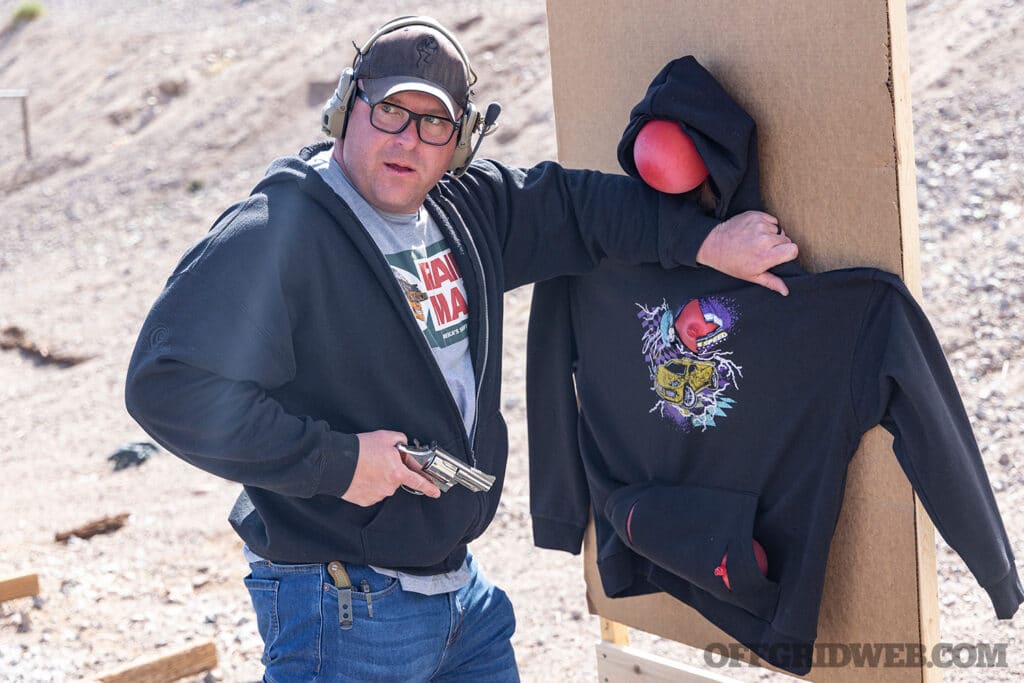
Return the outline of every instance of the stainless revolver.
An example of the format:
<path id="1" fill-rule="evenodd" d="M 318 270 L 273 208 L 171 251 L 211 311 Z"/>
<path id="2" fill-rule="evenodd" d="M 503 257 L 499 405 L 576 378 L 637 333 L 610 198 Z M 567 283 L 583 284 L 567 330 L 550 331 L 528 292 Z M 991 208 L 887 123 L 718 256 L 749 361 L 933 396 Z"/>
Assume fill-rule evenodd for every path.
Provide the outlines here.
<path id="1" fill-rule="evenodd" d="M 441 492 L 447 492 L 454 484 L 459 484 L 474 492 L 487 492 L 495 482 L 495 477 L 487 474 L 461 461 L 433 443 L 425 448 L 414 441 L 414 445 L 398 444 L 397 448 L 403 457 L 409 456 L 421 466 L 423 474 L 440 488 Z M 402 485 L 405 490 L 418 495 L 423 493 Z"/>

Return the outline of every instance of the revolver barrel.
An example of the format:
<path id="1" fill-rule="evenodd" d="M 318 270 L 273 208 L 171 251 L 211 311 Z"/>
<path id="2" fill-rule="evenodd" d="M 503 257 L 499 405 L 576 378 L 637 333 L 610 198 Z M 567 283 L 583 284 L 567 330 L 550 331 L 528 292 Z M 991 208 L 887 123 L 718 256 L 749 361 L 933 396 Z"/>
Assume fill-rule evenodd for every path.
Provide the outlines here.
<path id="1" fill-rule="evenodd" d="M 486 474 L 475 468 L 467 466 L 467 467 L 458 471 L 456 475 L 456 482 L 474 492 L 485 492 L 489 490 L 495 481 L 495 476 Z"/>

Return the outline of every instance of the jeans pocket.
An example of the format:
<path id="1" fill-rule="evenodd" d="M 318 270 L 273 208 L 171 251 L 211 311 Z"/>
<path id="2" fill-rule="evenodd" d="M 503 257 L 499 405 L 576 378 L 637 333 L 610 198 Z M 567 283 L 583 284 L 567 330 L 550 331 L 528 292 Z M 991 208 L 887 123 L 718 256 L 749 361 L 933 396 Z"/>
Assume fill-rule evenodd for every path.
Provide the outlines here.
<path id="1" fill-rule="evenodd" d="M 259 579 L 250 577 L 244 578 L 244 583 L 249 593 L 256 614 L 258 631 L 263 641 L 264 645 L 261 661 L 264 665 L 268 664 L 270 657 L 270 651 L 280 632 L 280 625 L 278 611 L 278 604 L 279 582 L 273 579 Z"/>
<path id="2" fill-rule="evenodd" d="M 266 666 L 265 679 L 273 681 L 299 681 L 314 680 L 320 669 L 323 620 L 321 609 L 322 594 L 321 585 L 327 573 L 323 564 L 278 564 L 265 561 L 251 564 L 252 573 L 245 579 L 257 616 L 257 624 L 264 643 L 264 651 L 260 661 Z"/>
<path id="3" fill-rule="evenodd" d="M 396 578 L 380 574 L 366 565 L 345 565 L 352 585 L 349 594 L 354 619 L 372 618 L 376 607 L 378 619 L 382 616 L 381 609 L 387 606 L 389 599 L 400 594 L 401 585 Z M 325 581 L 323 585 L 323 596 L 325 603 L 321 609 L 326 619 L 337 619 L 339 610 L 338 604 L 339 590 L 332 582 Z"/>

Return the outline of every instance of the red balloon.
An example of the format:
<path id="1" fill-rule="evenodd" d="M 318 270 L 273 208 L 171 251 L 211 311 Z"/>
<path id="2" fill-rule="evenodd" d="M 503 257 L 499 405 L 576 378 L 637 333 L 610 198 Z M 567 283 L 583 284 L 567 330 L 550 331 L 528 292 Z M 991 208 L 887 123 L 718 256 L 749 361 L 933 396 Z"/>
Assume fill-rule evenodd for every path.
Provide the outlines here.
<path id="1" fill-rule="evenodd" d="M 662 120 L 651 120 L 642 127 L 634 142 L 634 159 L 641 178 L 651 187 L 662 192 L 676 194 L 689 191 L 700 185 L 708 175 L 709 171 L 700 156 L 692 140 L 676 122 Z"/>

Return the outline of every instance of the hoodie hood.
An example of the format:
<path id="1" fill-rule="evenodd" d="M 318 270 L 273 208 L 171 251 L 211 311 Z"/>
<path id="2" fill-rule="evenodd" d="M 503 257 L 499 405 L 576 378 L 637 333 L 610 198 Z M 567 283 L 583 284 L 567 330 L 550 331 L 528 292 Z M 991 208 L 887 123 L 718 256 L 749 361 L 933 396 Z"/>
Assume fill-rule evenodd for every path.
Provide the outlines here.
<path id="1" fill-rule="evenodd" d="M 633 154 L 636 137 L 647 122 L 658 118 L 676 122 L 693 141 L 708 169 L 717 197 L 714 214 L 716 218 L 723 219 L 748 210 L 762 210 L 755 122 L 704 67 L 691 55 L 674 60 L 665 66 L 648 87 L 645 97 L 631 110 L 629 122 L 620 140 L 617 151 L 620 165 L 627 174 L 640 179 Z"/>
<path id="2" fill-rule="evenodd" d="M 254 193 L 259 192 L 268 186 L 276 183 L 285 181 L 302 182 L 309 176 L 312 169 L 308 164 L 309 160 L 318 153 L 331 148 L 334 144 L 334 140 L 325 140 L 303 147 L 297 155 L 282 157 L 273 160 L 268 167 L 264 176 L 252 191 Z M 318 176 L 314 172 L 312 176 Z"/>

